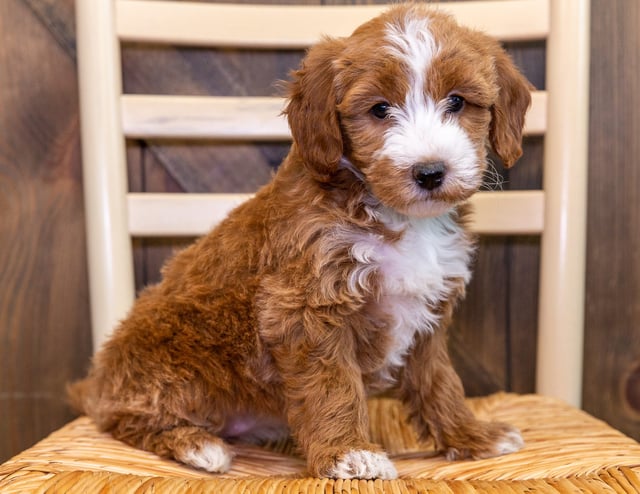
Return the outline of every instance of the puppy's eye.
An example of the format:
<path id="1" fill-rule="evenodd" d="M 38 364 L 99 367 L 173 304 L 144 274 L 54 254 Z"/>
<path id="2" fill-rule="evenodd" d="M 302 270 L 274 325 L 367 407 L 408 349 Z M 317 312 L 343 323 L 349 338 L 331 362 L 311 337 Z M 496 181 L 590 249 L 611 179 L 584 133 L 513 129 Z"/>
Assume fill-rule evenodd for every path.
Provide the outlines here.
<path id="1" fill-rule="evenodd" d="M 449 113 L 456 113 L 462 110 L 465 102 L 464 98 L 458 95 L 452 95 L 447 98 L 447 106 L 446 111 Z"/>
<path id="2" fill-rule="evenodd" d="M 382 102 L 375 105 L 370 109 L 370 113 L 375 117 L 379 119 L 386 119 L 389 115 L 390 105 L 386 102 Z"/>

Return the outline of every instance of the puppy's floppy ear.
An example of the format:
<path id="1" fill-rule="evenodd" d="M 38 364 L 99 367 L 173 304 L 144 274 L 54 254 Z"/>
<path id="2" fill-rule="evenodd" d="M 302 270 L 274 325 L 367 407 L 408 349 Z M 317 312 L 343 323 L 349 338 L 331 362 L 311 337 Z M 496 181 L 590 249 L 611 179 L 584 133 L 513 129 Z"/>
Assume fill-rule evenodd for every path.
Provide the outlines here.
<path id="1" fill-rule="evenodd" d="M 296 149 L 301 156 L 305 165 L 317 180 L 327 183 L 337 168 L 343 153 L 343 143 L 337 111 L 337 100 L 335 90 L 336 61 L 342 51 L 343 44 L 341 40 L 326 38 L 309 50 L 300 68 L 292 73 L 293 79 L 288 86 L 288 102 L 284 112 L 287 116 Z"/>
<path id="2" fill-rule="evenodd" d="M 499 87 L 498 99 L 491 109 L 492 119 L 490 130 L 490 139 L 492 147 L 507 168 L 511 167 L 522 154 L 522 138 L 525 116 L 531 102 L 530 90 L 535 89 L 516 67 L 511 59 L 500 47 L 495 56 L 495 66 L 497 73 L 497 83 Z"/>

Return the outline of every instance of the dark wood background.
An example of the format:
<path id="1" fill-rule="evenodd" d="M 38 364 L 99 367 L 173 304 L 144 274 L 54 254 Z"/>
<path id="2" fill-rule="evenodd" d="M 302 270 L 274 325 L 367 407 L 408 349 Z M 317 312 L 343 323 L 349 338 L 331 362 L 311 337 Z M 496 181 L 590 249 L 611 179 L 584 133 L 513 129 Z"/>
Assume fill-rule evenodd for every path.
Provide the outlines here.
<path id="1" fill-rule="evenodd" d="M 21 451 L 73 417 L 64 400 L 64 384 L 85 372 L 91 351 L 77 98 L 73 0 L 1 0 L 0 5 L 0 462 Z M 592 0 L 592 45 L 587 284 L 584 408 L 640 440 L 640 148 L 640 3 L 628 0 Z M 482 394 L 502 389 L 528 393 L 534 386 L 537 272 L 540 242 L 533 237 L 483 238 L 474 279 L 451 334 L 451 351 L 469 394 Z M 276 95 L 275 82 L 300 60 L 301 53 L 214 52 L 194 49 L 164 49 L 134 44 L 124 49 L 125 89 L 129 92 L 161 92 Z M 136 141 L 128 143 L 131 189 L 158 191 L 251 191 L 267 180 L 287 150 L 286 143 L 269 145 Z M 135 240 L 137 285 L 157 279 L 157 269 L 162 260 L 185 241 Z M 540 182 L 541 139 L 527 139 L 525 159 L 507 176 L 504 188 L 536 187 Z M 543 87 L 544 44 L 507 47 L 535 85 Z"/>

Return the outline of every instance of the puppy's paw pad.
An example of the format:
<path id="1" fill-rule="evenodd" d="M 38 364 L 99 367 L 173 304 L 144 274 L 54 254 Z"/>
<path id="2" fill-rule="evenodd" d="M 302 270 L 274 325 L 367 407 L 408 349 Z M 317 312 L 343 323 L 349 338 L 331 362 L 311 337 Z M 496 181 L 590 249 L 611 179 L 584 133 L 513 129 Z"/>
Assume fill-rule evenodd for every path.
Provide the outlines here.
<path id="1" fill-rule="evenodd" d="M 344 454 L 341 458 L 330 471 L 328 476 L 333 478 L 348 479 L 352 478 L 365 479 L 393 479 L 397 478 L 397 472 L 395 467 L 386 454 L 363 450 L 352 450 Z"/>
<path id="2" fill-rule="evenodd" d="M 223 473 L 228 471 L 231 465 L 232 460 L 232 456 L 228 450 L 224 445 L 210 442 L 206 442 L 201 447 L 197 448 L 188 449 L 181 454 L 177 459 L 182 462 L 193 467 L 215 473 Z"/>

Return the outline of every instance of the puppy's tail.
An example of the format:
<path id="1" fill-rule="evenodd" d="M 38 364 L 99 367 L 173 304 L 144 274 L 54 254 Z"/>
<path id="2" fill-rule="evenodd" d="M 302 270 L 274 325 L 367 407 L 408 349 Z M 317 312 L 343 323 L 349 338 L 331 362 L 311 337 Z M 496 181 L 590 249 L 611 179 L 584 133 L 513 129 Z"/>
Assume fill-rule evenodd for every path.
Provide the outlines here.
<path id="1" fill-rule="evenodd" d="M 78 413 L 83 414 L 87 413 L 85 405 L 87 393 L 89 386 L 89 378 L 85 378 L 85 379 L 74 382 L 67 385 L 66 388 L 67 400 L 72 409 Z"/>

